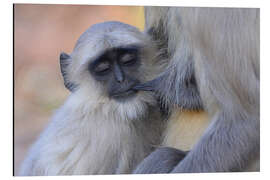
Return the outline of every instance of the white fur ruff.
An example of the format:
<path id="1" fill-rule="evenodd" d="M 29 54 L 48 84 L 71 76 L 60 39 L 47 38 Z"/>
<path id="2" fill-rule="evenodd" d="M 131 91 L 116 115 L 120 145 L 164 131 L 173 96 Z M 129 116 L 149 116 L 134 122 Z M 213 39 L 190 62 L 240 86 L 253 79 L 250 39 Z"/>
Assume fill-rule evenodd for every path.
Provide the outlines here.
<path id="1" fill-rule="evenodd" d="M 151 96 L 138 94 L 135 98 L 125 103 L 119 103 L 113 100 L 106 98 L 94 98 L 97 93 L 87 99 L 82 90 L 71 95 L 67 101 L 56 113 L 48 127 L 42 134 L 38 140 L 31 149 L 27 158 L 24 162 L 19 175 L 70 175 L 103 174 L 130 173 L 134 166 L 149 153 L 153 143 L 147 136 L 151 134 L 157 134 L 156 129 L 149 129 L 147 124 L 152 125 L 144 118 L 147 117 L 148 105 L 154 102 Z"/>

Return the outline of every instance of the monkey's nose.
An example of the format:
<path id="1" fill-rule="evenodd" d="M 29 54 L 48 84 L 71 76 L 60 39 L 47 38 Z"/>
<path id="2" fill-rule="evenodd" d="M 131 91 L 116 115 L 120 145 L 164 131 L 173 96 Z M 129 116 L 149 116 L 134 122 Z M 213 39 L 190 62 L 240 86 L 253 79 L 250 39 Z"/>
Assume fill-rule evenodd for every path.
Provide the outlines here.
<path id="1" fill-rule="evenodd" d="M 120 83 L 124 81 L 124 77 L 122 73 L 118 74 L 116 74 L 115 77 L 118 83 L 119 82 Z"/>
<path id="2" fill-rule="evenodd" d="M 114 68 L 114 74 L 116 81 L 120 83 L 124 81 L 125 77 L 124 79 L 124 75 L 122 71 L 118 65 L 115 65 Z"/>

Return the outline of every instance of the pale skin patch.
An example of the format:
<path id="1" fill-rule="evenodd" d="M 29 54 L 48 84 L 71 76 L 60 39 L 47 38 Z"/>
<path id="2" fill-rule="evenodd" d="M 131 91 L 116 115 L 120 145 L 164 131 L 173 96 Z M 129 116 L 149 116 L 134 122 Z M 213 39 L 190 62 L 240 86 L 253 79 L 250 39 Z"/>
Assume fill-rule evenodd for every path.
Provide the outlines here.
<path id="1" fill-rule="evenodd" d="M 193 146 L 197 143 L 200 137 L 201 137 L 205 130 L 208 126 L 210 122 L 210 119 L 207 113 L 203 111 L 196 112 L 194 111 L 184 111 L 179 109 L 174 111 L 169 120 L 165 133 L 163 144 L 163 146 L 172 147 L 183 150 L 183 151 L 187 151 L 191 150 Z"/>

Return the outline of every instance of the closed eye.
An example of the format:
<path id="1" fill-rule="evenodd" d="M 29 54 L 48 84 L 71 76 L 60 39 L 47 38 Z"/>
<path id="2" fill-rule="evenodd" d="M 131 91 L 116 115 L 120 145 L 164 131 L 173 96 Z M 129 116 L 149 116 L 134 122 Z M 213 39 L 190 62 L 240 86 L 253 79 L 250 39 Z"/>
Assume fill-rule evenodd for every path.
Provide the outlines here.
<path id="1" fill-rule="evenodd" d="M 99 74 L 104 74 L 108 72 L 109 72 L 110 68 L 110 66 L 109 62 L 102 62 L 97 65 L 96 66 L 94 69 L 94 73 L 95 72 Z"/>
<path id="2" fill-rule="evenodd" d="M 121 57 L 120 58 L 120 63 L 124 65 L 132 65 L 136 62 L 137 58 L 136 57 L 134 54 L 126 54 Z"/>

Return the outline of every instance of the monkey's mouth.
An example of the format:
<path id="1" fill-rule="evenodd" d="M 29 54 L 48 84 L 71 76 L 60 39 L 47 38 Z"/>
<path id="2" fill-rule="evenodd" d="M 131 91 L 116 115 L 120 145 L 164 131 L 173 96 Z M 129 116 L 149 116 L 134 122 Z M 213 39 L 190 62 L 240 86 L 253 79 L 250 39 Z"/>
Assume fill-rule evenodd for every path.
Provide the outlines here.
<path id="1" fill-rule="evenodd" d="M 117 100 L 126 100 L 135 96 L 138 91 L 137 90 L 129 89 L 127 91 L 116 93 L 111 95 L 111 97 Z"/>

